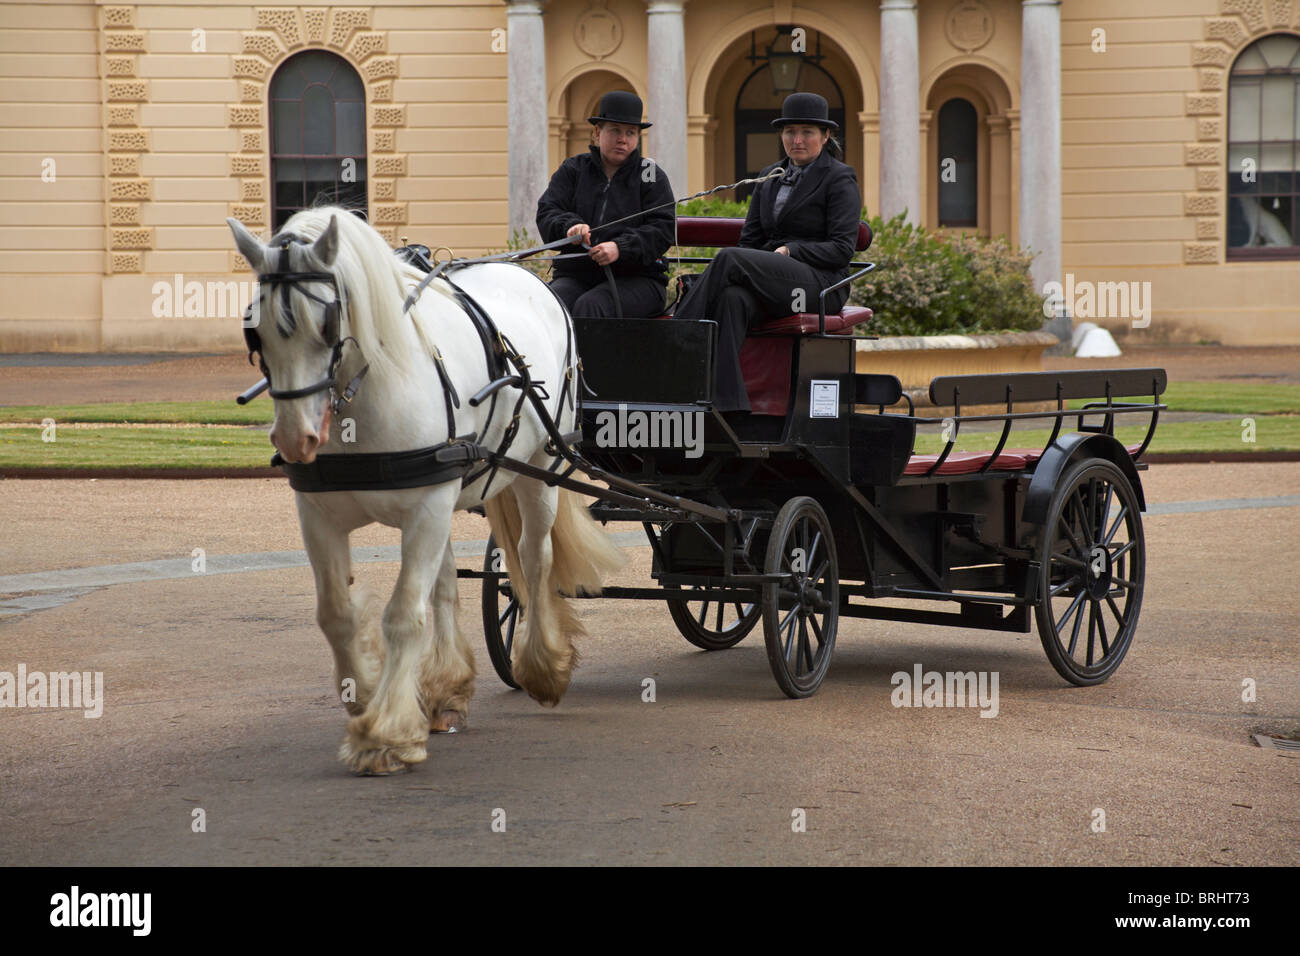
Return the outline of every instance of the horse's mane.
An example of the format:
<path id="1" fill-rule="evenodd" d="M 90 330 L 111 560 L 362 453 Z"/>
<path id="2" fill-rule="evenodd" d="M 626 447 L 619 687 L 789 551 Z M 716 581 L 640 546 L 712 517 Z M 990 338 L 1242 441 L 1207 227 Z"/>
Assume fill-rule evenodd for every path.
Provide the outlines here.
<path id="1" fill-rule="evenodd" d="M 365 221 L 341 206 L 321 206 L 303 210 L 292 216 L 284 226 L 284 231 L 293 233 L 314 242 L 328 227 L 332 215 L 338 220 L 339 250 L 332 268 L 338 279 L 341 293 L 346 299 L 351 334 L 375 372 L 384 369 L 406 373 L 412 371 L 414 355 L 402 345 L 408 342 L 406 329 L 411 322 L 427 356 L 433 350 L 433 343 L 427 325 L 426 309 L 417 304 L 408 316 L 401 308 L 405 297 L 423 276 L 418 270 L 398 259 L 383 237 Z M 444 283 L 435 282 L 430 285 L 444 295 L 449 294 Z"/>

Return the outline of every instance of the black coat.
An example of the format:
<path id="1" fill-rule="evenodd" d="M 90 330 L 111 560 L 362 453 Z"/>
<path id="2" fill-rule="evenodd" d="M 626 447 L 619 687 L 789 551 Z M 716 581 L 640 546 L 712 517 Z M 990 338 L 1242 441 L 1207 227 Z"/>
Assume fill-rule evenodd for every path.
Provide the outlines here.
<path id="1" fill-rule="evenodd" d="M 611 267 L 615 276 L 641 276 L 655 278 L 666 286 L 666 264 L 662 258 L 675 240 L 675 211 L 671 203 L 674 197 L 668 178 L 662 167 L 644 165 L 639 150 L 633 151 L 610 180 L 606 178 L 598 147 L 592 146 L 588 153 L 570 157 L 558 168 L 538 203 L 536 223 L 544 243 L 562 238 L 570 227 L 583 222 L 592 227 L 592 245 L 615 240 L 620 256 Z M 571 276 L 591 286 L 605 279 L 603 270 L 588 257 L 559 260 L 554 265 L 555 276 Z M 669 205 L 610 228 L 596 230 L 597 226 L 664 203 Z M 559 247 L 561 253 L 582 251 L 581 245 Z"/>
<path id="2" fill-rule="evenodd" d="M 862 204 L 854 170 L 831 156 L 826 148 L 807 168 L 777 217 L 772 213 L 780 183 L 779 179 L 769 180 L 755 187 L 738 246 L 773 251 L 785 245 L 792 259 L 808 264 L 817 272 L 825 287 L 847 276 L 848 264 L 854 255 Z M 780 164 L 789 169 L 790 159 L 765 167 L 759 175 L 764 175 Z"/>

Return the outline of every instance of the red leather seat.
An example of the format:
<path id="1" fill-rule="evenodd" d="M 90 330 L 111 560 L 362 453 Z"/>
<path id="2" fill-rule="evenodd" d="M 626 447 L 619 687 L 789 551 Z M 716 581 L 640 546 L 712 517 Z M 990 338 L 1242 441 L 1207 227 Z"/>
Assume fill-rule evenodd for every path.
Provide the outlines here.
<path id="1" fill-rule="evenodd" d="M 935 473 L 941 475 L 954 475 L 971 474 L 979 471 L 991 458 L 991 452 L 952 452 Z M 939 458 L 939 454 L 914 455 L 904 470 L 904 476 L 926 475 Z M 1026 457 L 1022 454 L 1004 451 L 996 458 L 991 470 L 1020 470 L 1026 466 Z"/>
<path id="2" fill-rule="evenodd" d="M 817 334 L 819 326 L 819 314 L 805 312 L 766 321 L 750 330 L 749 336 Z M 841 313 L 827 314 L 825 322 L 825 333 L 830 334 L 851 335 L 855 326 L 871 321 L 873 314 L 871 308 L 852 306 L 845 306 Z"/>

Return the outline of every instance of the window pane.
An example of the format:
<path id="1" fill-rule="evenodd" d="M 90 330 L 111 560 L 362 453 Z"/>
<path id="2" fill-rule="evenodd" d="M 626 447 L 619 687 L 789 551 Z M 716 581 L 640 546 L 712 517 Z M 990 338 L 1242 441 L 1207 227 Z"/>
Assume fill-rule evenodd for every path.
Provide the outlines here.
<path id="1" fill-rule="evenodd" d="M 938 197 L 940 225 L 973 226 L 977 224 L 977 148 L 978 138 L 976 109 L 967 100 L 957 98 L 947 101 L 939 111 L 938 141 L 939 155 Z"/>
<path id="2" fill-rule="evenodd" d="M 303 189 L 302 185 L 303 171 L 303 160 L 278 160 L 275 165 L 275 201 L 276 205 L 300 207 L 303 203 Z"/>
<path id="3" fill-rule="evenodd" d="M 1256 44 L 1268 66 L 1272 68 L 1285 68 L 1290 62 L 1300 44 L 1300 40 L 1290 36 L 1282 35 L 1274 35 L 1262 39 Z"/>
<path id="4" fill-rule="evenodd" d="M 302 139 L 300 102 L 293 100 L 272 102 L 274 139 L 273 152 L 295 154 L 302 153 Z"/>
<path id="5" fill-rule="evenodd" d="M 1258 193 L 1258 179 L 1259 149 L 1257 145 L 1243 145 L 1233 145 L 1229 148 L 1227 169 L 1228 179 L 1228 188 L 1230 193 Z M 1252 162 L 1249 169 L 1242 164 L 1248 160 Z"/>
<path id="6" fill-rule="evenodd" d="M 307 83 L 327 83 L 335 73 L 338 58 L 331 54 L 315 51 L 302 54 L 299 58 L 299 66 Z"/>
<path id="7" fill-rule="evenodd" d="M 362 81 L 357 73 L 349 67 L 337 69 L 330 82 L 330 86 L 338 99 L 343 99 L 363 101 L 365 97 Z"/>
<path id="8" fill-rule="evenodd" d="M 1250 80 L 1234 80 L 1230 82 L 1229 97 L 1229 141 L 1251 141 L 1260 139 L 1259 127 L 1260 89 L 1258 81 Z"/>
<path id="9" fill-rule="evenodd" d="M 338 161 L 330 159 L 306 160 L 306 172 L 305 201 L 309 206 L 327 202 L 333 203 L 336 199 L 336 185 L 339 168 Z"/>
<path id="10" fill-rule="evenodd" d="M 1260 138 L 1264 140 L 1292 140 L 1294 135 L 1293 129 L 1295 109 L 1295 80 L 1289 76 L 1270 76 L 1263 79 L 1262 87 L 1262 133 Z"/>
<path id="11" fill-rule="evenodd" d="M 1294 169 L 1293 156 L 1293 144 L 1288 142 L 1280 144 L 1272 143 L 1263 143 L 1260 153 L 1260 172 L 1290 172 Z"/>
<path id="12" fill-rule="evenodd" d="M 1265 247 L 1286 247 L 1294 244 L 1290 229 L 1292 199 L 1288 197 L 1264 197 L 1259 215 L 1259 233 L 1258 244 Z"/>
<path id="13" fill-rule="evenodd" d="M 1267 65 L 1257 46 L 1251 46 L 1235 61 L 1233 68 L 1233 72 L 1249 70 L 1264 70 Z"/>
<path id="14" fill-rule="evenodd" d="M 364 103 L 360 101 L 335 101 L 335 107 L 337 138 L 336 148 L 339 155 L 354 156 L 362 156 L 366 153 Z"/>
<path id="15" fill-rule="evenodd" d="M 1229 199 L 1228 208 L 1228 243 L 1230 247 L 1239 248 L 1248 247 L 1257 228 L 1256 203 L 1252 197 L 1234 196 Z"/>
<path id="16" fill-rule="evenodd" d="M 303 98 L 304 132 L 304 154 L 330 155 L 334 154 L 334 105 L 332 96 L 327 88 L 320 86 L 312 86 L 306 90 Z"/>

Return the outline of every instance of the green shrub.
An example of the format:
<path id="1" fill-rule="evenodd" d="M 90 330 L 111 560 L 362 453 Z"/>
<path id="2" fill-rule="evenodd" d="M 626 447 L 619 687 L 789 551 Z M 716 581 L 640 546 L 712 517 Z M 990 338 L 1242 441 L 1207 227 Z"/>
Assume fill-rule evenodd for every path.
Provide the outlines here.
<path id="1" fill-rule="evenodd" d="M 901 214 L 886 222 L 877 216 L 870 220 L 874 235 L 873 245 L 862 257 L 877 262 L 877 269 L 852 285 L 851 304 L 872 307 L 876 318 L 863 332 L 875 335 L 926 335 L 1038 329 L 1042 323 L 1042 298 L 1036 294 L 1029 270 L 1030 254 L 1013 249 L 1003 237 L 987 241 L 970 234 L 946 236 L 906 223 Z"/>

